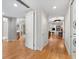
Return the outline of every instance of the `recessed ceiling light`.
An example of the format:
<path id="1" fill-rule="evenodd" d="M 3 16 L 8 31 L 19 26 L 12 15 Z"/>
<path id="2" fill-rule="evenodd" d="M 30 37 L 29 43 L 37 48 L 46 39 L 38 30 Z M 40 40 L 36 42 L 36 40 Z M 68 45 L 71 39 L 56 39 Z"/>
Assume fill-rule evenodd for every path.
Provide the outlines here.
<path id="1" fill-rule="evenodd" d="M 58 7 L 54 6 L 53 5 L 53 9 L 56 9 Z"/>
<path id="2" fill-rule="evenodd" d="M 16 7 L 19 6 L 15 3 L 13 4 L 15 8 Z"/>

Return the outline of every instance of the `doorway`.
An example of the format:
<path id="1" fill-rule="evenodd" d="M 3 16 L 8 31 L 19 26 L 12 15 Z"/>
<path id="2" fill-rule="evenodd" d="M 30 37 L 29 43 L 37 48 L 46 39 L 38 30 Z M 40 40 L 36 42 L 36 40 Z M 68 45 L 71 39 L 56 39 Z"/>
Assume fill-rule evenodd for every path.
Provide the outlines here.
<path id="1" fill-rule="evenodd" d="M 51 18 L 51 20 L 49 20 L 49 28 L 48 39 L 50 39 L 50 37 L 57 38 L 61 40 L 64 39 L 64 17 L 59 17 L 55 18 Z"/>

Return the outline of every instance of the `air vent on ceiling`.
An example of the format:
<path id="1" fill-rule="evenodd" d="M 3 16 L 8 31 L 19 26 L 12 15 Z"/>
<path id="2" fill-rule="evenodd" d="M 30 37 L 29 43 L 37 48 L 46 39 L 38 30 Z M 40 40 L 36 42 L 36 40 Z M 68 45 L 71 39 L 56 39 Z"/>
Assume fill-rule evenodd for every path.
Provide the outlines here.
<path id="1" fill-rule="evenodd" d="M 28 8 L 31 8 L 21 0 L 15 0 L 17 1 L 23 5 Z"/>
<path id="2" fill-rule="evenodd" d="M 54 22 L 58 21 L 62 21 L 59 19 L 58 20 L 54 20 Z"/>

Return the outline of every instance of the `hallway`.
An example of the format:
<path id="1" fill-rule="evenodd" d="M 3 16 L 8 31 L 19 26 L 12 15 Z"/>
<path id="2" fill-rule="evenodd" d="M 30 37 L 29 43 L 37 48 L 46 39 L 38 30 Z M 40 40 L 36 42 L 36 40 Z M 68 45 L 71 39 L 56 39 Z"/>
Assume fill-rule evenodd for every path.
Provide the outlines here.
<path id="1" fill-rule="evenodd" d="M 66 49 L 64 45 L 64 40 L 60 38 L 58 38 L 54 35 L 51 35 L 48 41 L 49 41 L 48 45 L 45 47 L 44 48 L 42 51 L 34 51 L 25 47 L 24 44 L 24 38 L 22 37 L 18 40 L 14 41 L 10 41 L 4 40 L 3 43 L 3 58 L 6 59 L 71 59 L 69 55 L 67 53 Z"/>

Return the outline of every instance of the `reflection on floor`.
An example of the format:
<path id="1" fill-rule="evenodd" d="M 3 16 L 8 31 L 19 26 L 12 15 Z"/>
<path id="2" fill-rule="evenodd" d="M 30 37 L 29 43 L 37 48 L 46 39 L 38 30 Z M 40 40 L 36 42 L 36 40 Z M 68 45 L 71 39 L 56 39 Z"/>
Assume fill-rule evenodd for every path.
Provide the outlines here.
<path id="1" fill-rule="evenodd" d="M 65 48 L 63 39 L 58 38 L 54 35 L 51 35 L 48 41 L 49 41 L 48 45 L 45 47 L 44 48 L 42 51 L 34 51 L 25 47 L 24 46 L 24 41 L 22 36 L 19 40 L 14 41 L 10 42 L 12 41 L 9 42 L 5 40 L 4 42 L 3 40 L 3 59 L 71 59 L 69 55 L 67 53 L 66 48 Z"/>

